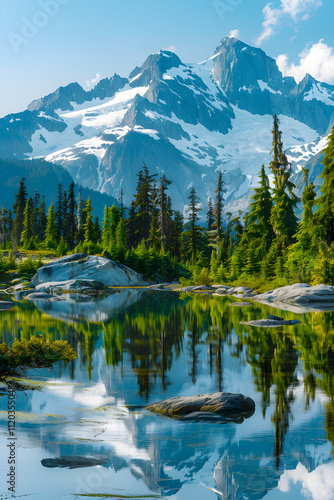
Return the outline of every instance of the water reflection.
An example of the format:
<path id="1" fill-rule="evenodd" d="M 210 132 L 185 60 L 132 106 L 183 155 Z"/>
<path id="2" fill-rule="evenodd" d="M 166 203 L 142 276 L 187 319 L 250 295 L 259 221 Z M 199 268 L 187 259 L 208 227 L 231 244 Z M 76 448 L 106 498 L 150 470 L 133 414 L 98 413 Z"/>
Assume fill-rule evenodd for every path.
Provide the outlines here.
<path id="1" fill-rule="evenodd" d="M 299 480 L 315 498 L 322 480 L 333 469 L 332 448 L 334 437 L 333 367 L 334 312 L 304 314 L 302 324 L 274 329 L 240 325 L 240 321 L 266 318 L 270 314 L 278 314 L 285 319 L 301 319 L 295 313 L 278 311 L 261 304 L 245 308 L 230 307 L 231 298 L 166 294 L 157 292 L 124 291 L 98 301 L 73 301 L 66 305 L 59 302 L 38 306 L 22 301 L 14 311 L 3 312 L 0 316 L 1 339 L 10 342 L 14 337 L 25 338 L 42 333 L 51 340 L 66 338 L 77 351 L 79 358 L 65 367 L 61 363 L 54 374 L 45 370 L 31 374 L 51 382 L 42 391 L 17 396 L 20 413 L 19 438 L 34 457 L 31 465 L 22 455 L 20 464 L 21 488 L 26 494 L 38 491 L 43 499 L 47 486 L 29 486 L 31 474 L 46 479 L 55 487 L 54 498 L 82 492 L 156 494 L 178 498 L 214 498 L 214 489 L 229 499 L 266 498 L 273 494 L 285 496 Z M 240 425 L 231 423 L 221 426 L 204 423 L 185 423 L 170 421 L 144 411 L 145 404 L 174 396 L 217 391 L 240 392 L 253 398 L 257 405 L 256 414 Z M 89 474 L 84 470 L 49 469 L 40 464 L 43 459 L 72 455 L 93 457 L 107 462 L 100 467 L 92 467 Z M 324 491 L 334 491 L 333 483 L 324 481 Z M 294 498 L 304 498 L 300 487 Z M 98 474 L 97 478 L 89 480 L 90 474 Z M 5 455 L 1 447 L 0 464 Z M 1 444 L 6 437 L 5 431 L 1 435 Z"/>

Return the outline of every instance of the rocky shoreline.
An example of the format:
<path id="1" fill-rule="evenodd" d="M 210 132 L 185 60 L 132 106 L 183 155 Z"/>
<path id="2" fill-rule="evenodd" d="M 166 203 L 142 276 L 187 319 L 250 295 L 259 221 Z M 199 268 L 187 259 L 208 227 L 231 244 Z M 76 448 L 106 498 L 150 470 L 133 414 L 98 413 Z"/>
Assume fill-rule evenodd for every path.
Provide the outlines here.
<path id="1" fill-rule="evenodd" d="M 313 286 L 303 283 L 299 283 L 258 294 L 256 290 L 241 286 L 235 287 L 224 285 L 205 285 L 180 287 L 178 283 L 149 284 L 137 273 L 131 269 L 114 261 L 98 256 L 89 256 L 85 254 L 75 254 L 57 259 L 41 267 L 31 281 L 23 278 L 13 280 L 10 287 L 3 291 L 3 295 L 7 294 L 8 298 L 13 297 L 16 302 L 25 299 L 38 303 L 45 301 L 51 302 L 66 301 L 74 294 L 81 296 L 107 296 L 123 289 L 139 288 L 143 290 L 154 290 L 177 293 L 190 293 L 207 294 L 220 297 L 228 296 L 243 300 L 243 302 L 234 302 L 229 305 L 242 307 L 260 303 L 279 309 L 301 314 L 314 311 L 327 311 L 334 310 L 334 287 L 329 285 L 319 285 Z M 15 307 L 15 302 L 11 299 L 0 301 L 0 311 Z"/>

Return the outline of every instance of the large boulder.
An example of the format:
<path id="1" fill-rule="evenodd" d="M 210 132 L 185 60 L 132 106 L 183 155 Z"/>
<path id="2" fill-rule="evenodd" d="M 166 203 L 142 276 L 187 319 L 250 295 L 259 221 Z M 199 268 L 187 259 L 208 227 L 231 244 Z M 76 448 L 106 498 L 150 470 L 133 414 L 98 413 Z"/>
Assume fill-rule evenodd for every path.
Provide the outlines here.
<path id="1" fill-rule="evenodd" d="M 302 305 L 307 304 L 330 304 L 334 305 L 334 287 L 329 285 L 322 285 L 322 284 L 313 286 L 303 283 L 298 283 L 293 285 L 279 288 L 253 297 L 253 300 L 265 303 L 283 303 L 298 304 Z"/>
<path id="2" fill-rule="evenodd" d="M 252 399 L 241 394 L 226 393 L 218 392 L 219 393 L 206 394 L 182 397 L 175 397 L 147 406 L 146 409 L 154 413 L 158 413 L 170 417 L 185 420 L 187 416 L 187 420 L 200 420 L 199 413 L 207 418 L 211 414 L 219 415 L 223 419 L 225 418 L 229 420 L 240 419 L 251 416 L 255 410 L 255 404 Z"/>
<path id="3" fill-rule="evenodd" d="M 85 254 L 76 254 L 60 258 L 45 265 L 38 270 L 32 281 L 35 287 L 43 283 L 58 282 L 62 282 L 72 280 L 93 280 L 102 282 L 105 286 L 133 286 L 142 281 L 141 276 L 131 269 L 112 260 L 97 256 L 88 256 Z"/>

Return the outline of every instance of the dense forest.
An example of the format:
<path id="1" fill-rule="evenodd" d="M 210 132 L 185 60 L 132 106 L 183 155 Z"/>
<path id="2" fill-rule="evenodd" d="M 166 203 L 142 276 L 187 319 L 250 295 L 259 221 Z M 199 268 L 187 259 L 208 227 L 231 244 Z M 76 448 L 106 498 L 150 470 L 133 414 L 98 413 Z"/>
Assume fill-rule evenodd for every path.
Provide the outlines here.
<path id="1" fill-rule="evenodd" d="M 164 175 L 159 179 L 152 175 L 145 163 L 139 172 L 136 191 L 129 207 L 124 206 L 122 193 L 118 205 L 105 206 L 103 222 L 94 213 L 91 196 L 84 200 L 81 191 L 76 197 L 73 182 L 66 188 L 59 183 L 56 203 L 46 207 L 45 196 L 36 191 L 29 197 L 23 177 L 20 182 L 12 208 L 2 206 L 0 213 L 0 242 L 2 251 L 8 250 L 8 259 L 2 258 L 2 271 L 16 266 L 15 256 L 18 251 L 40 255 L 48 252 L 59 256 L 75 252 L 103 255 L 125 264 L 146 276 L 160 281 L 176 279 L 193 284 L 228 283 L 249 285 L 258 288 L 271 284 L 277 286 L 298 282 L 334 284 L 334 196 L 334 126 L 323 158 L 322 186 L 320 195 L 317 199 L 314 183 L 308 183 L 308 169 L 303 169 L 303 192 L 301 200 L 295 195 L 295 186 L 291 180 L 291 166 L 284 152 L 279 120 L 275 114 L 272 132 L 272 160 L 269 167 L 274 180 L 271 188 L 264 164 L 260 169 L 258 186 L 254 189 L 248 213 L 243 216 L 234 217 L 224 211 L 224 184 L 222 174 L 218 172 L 216 187 L 206 209 L 206 223 L 201 225 L 204 210 L 197 196 L 195 186 L 191 187 L 184 213 L 174 210 L 168 191 L 171 181 Z M 295 210 L 300 200 L 303 206 L 303 218 L 298 222 Z M 41 264 L 40 259 L 26 264 L 26 271 Z"/>

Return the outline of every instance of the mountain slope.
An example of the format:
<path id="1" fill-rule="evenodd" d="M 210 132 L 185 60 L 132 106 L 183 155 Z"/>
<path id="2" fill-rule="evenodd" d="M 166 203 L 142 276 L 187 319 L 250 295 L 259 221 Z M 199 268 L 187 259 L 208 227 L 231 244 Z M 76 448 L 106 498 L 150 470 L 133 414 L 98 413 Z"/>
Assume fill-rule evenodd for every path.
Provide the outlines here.
<path id="1" fill-rule="evenodd" d="M 248 46 L 235 38 L 225 37 L 212 57 L 199 64 L 184 64 L 175 53 L 164 51 L 150 55 L 141 67 L 136 67 L 126 79 L 114 74 L 114 78 L 101 80 L 89 93 L 75 83 L 58 89 L 53 93 L 30 104 L 27 111 L 0 119 L 0 157 L 15 158 L 43 156 L 50 162 L 62 165 L 78 184 L 118 197 L 122 188 L 125 193 L 125 202 L 129 203 L 137 183 L 136 174 L 145 161 L 151 173 L 165 174 L 173 183 L 170 189 L 175 208 L 183 210 L 191 185 L 195 187 L 203 203 L 213 192 L 218 169 L 222 171 L 227 191 L 225 197 L 228 209 L 234 212 L 246 208 L 261 165 L 270 162 L 272 115 L 277 113 L 280 117 L 284 144 L 296 176 L 303 166 L 320 152 L 334 119 L 334 87 L 319 82 L 308 75 L 297 85 L 293 78 L 284 78 L 279 70 L 275 61 L 259 49 Z"/>

